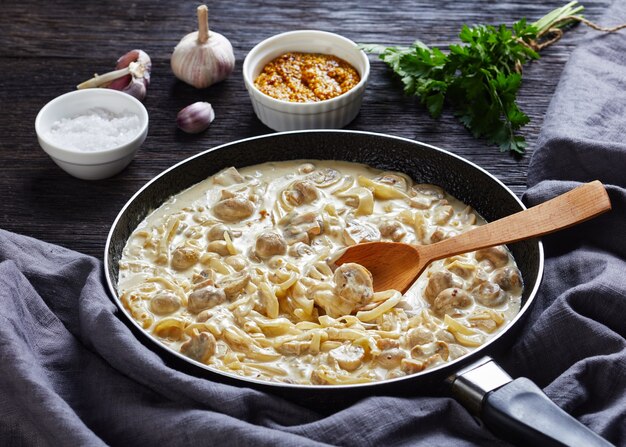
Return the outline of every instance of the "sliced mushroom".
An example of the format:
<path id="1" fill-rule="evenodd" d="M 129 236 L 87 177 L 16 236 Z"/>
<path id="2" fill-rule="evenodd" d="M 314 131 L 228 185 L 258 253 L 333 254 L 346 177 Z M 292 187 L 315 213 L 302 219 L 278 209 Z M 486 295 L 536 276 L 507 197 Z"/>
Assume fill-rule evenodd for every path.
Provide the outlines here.
<path id="1" fill-rule="evenodd" d="M 450 315 L 455 313 L 460 309 L 469 307 L 472 303 L 472 298 L 464 290 L 457 288 L 447 288 L 439 293 L 433 302 L 432 306 L 435 313 L 440 316 L 446 314 Z"/>
<path id="2" fill-rule="evenodd" d="M 467 280 L 476 272 L 477 268 L 475 264 L 466 261 L 462 259 L 456 259 L 451 263 L 446 266 L 447 270 L 462 278 Z"/>
<path id="3" fill-rule="evenodd" d="M 382 367 L 387 369 L 391 369 L 396 367 L 400 365 L 402 360 L 406 357 L 406 352 L 400 349 L 394 348 L 396 349 L 389 349 L 381 352 L 381 354 L 376 358 L 376 362 Z"/>
<path id="4" fill-rule="evenodd" d="M 212 226 L 207 233 L 207 238 L 209 241 L 224 240 L 224 234 L 228 232 L 230 236 L 230 233 L 228 229 L 223 223 L 219 223 Z"/>
<path id="5" fill-rule="evenodd" d="M 420 184 L 412 186 L 410 193 L 412 196 L 409 202 L 412 207 L 425 210 L 430 208 L 434 203 L 444 199 L 445 195 L 444 191 L 440 188 L 436 186 L 428 184 Z"/>
<path id="6" fill-rule="evenodd" d="M 287 244 L 284 238 L 278 233 L 271 231 L 265 231 L 258 236 L 256 240 L 255 251 L 260 258 L 265 259 L 275 255 L 282 255 L 286 253 L 287 248 Z"/>
<path id="7" fill-rule="evenodd" d="M 223 290 L 212 286 L 207 286 L 194 291 L 188 296 L 188 310 L 192 313 L 198 313 L 203 310 L 211 308 L 226 301 L 226 295 Z"/>
<path id="8" fill-rule="evenodd" d="M 376 341 L 376 343 L 377 347 L 382 350 L 386 350 L 390 349 L 399 348 L 400 344 L 401 343 L 397 340 L 389 338 L 381 338 Z"/>
<path id="9" fill-rule="evenodd" d="M 322 222 L 320 221 L 319 214 L 315 212 L 308 212 L 300 214 L 296 212 L 291 212 L 282 219 L 280 223 L 284 226 L 283 234 L 289 246 L 298 242 L 309 244 L 314 236 L 321 234 L 322 230 Z"/>
<path id="10" fill-rule="evenodd" d="M 406 231 L 400 222 L 394 220 L 390 221 L 386 221 L 381 223 L 379 227 L 382 238 L 387 238 L 397 242 L 403 239 L 406 234 Z"/>
<path id="11" fill-rule="evenodd" d="M 500 286 L 500 288 L 506 291 L 518 290 L 522 288 L 523 284 L 520 271 L 514 267 L 505 267 L 497 270 L 495 273 L 493 278 L 494 282 Z"/>
<path id="12" fill-rule="evenodd" d="M 433 220 L 435 224 L 440 225 L 444 225 L 448 223 L 454 213 L 452 206 L 448 205 L 442 205 L 444 206 L 439 206 L 434 210 L 433 215 Z"/>
<path id="13" fill-rule="evenodd" d="M 445 198 L 445 193 L 443 189 L 437 186 L 430 184 L 415 184 L 412 188 L 416 196 L 419 196 L 431 198 L 433 200 L 441 200 Z"/>
<path id="14" fill-rule="evenodd" d="M 445 361 L 447 361 L 449 357 L 449 347 L 448 343 L 442 341 L 438 341 L 434 344 L 436 344 L 436 350 L 435 355 L 439 355 Z"/>
<path id="15" fill-rule="evenodd" d="M 347 301 L 354 304 L 354 306 L 367 304 L 373 295 L 373 279 L 371 274 L 367 269 L 360 265 L 355 263 L 346 263 L 337 268 L 334 273 L 335 289 L 335 293 L 342 298 Z"/>
<path id="16" fill-rule="evenodd" d="M 410 354 L 412 358 L 425 358 L 431 355 L 435 352 L 435 342 L 422 345 L 416 345 L 410 350 Z"/>
<path id="17" fill-rule="evenodd" d="M 312 181 L 306 180 L 301 180 L 295 182 L 286 192 L 287 200 L 294 205 L 299 206 L 297 205 L 307 204 L 312 202 L 319 198 L 319 193 L 318 189 Z"/>
<path id="18" fill-rule="evenodd" d="M 311 383 L 315 385 L 326 385 L 330 383 L 327 378 L 330 373 L 331 375 L 330 369 L 327 365 L 321 364 L 311 372 L 310 379 Z"/>
<path id="19" fill-rule="evenodd" d="M 401 360 L 401 370 L 406 374 L 412 374 L 423 371 L 425 367 L 424 362 L 412 359 L 406 358 Z"/>
<path id="20" fill-rule="evenodd" d="M 319 187 L 327 187 L 332 185 L 338 182 L 342 177 L 340 173 L 336 170 L 332 168 L 326 168 L 321 170 L 315 171 L 307 175 L 307 179 L 312 181 Z"/>
<path id="21" fill-rule="evenodd" d="M 472 289 L 489 280 L 489 273 L 480 265 L 478 265 L 471 280 L 468 285 L 470 289 Z"/>
<path id="22" fill-rule="evenodd" d="M 449 343 L 454 343 L 456 339 L 455 338 L 454 336 L 449 330 L 445 329 L 440 329 L 435 332 L 435 336 L 437 340 L 442 341 Z"/>
<path id="23" fill-rule="evenodd" d="M 371 224 L 354 220 L 348 222 L 343 234 L 344 242 L 348 245 L 353 245 L 365 242 L 371 242 L 380 240 L 381 236 L 380 232 L 376 227 Z"/>
<path id="24" fill-rule="evenodd" d="M 213 180 L 214 183 L 219 185 L 226 186 L 242 183 L 245 181 L 244 177 L 233 167 L 229 167 L 216 175 Z"/>
<path id="25" fill-rule="evenodd" d="M 150 309 L 154 314 L 159 315 L 167 315 L 176 312 L 180 308 L 181 304 L 180 298 L 172 292 L 166 291 L 159 291 L 150 301 Z"/>
<path id="26" fill-rule="evenodd" d="M 301 242 L 297 242 L 291 246 L 288 251 L 288 254 L 293 257 L 298 258 L 310 255 L 314 253 L 314 250 L 308 245 Z"/>
<path id="27" fill-rule="evenodd" d="M 435 243 L 448 238 L 450 237 L 448 233 L 441 227 L 436 227 L 436 229 L 431 233 L 430 238 L 430 243 Z"/>
<path id="28" fill-rule="evenodd" d="M 410 329 L 406 334 L 405 339 L 406 344 L 408 348 L 412 348 L 418 345 L 424 345 L 435 341 L 435 336 L 432 331 L 422 326 Z"/>
<path id="29" fill-rule="evenodd" d="M 467 349 L 454 343 L 448 345 L 449 353 L 449 360 L 454 360 L 466 354 L 468 351 Z"/>
<path id="30" fill-rule="evenodd" d="M 416 358 L 421 359 L 425 358 L 429 359 L 433 356 L 439 355 L 442 359 L 446 360 L 449 355 L 448 343 L 441 341 L 437 341 L 424 345 L 417 345 L 412 348 L 410 352 L 412 358 Z"/>
<path id="31" fill-rule="evenodd" d="M 392 186 L 397 189 L 403 192 L 406 192 L 408 188 L 408 184 L 407 179 L 397 174 L 385 172 L 374 178 L 375 181 Z"/>
<path id="32" fill-rule="evenodd" d="M 498 306 L 502 304 L 506 301 L 507 296 L 505 292 L 501 289 L 499 285 L 494 283 L 488 282 L 484 282 L 473 291 L 473 295 L 475 300 L 480 304 L 489 307 L 494 307 Z"/>
<path id="33" fill-rule="evenodd" d="M 215 280 L 215 272 L 211 269 L 204 269 L 199 273 L 194 273 L 192 277 L 192 282 L 193 284 L 197 284 L 202 283 L 208 280 L 213 281 Z"/>
<path id="34" fill-rule="evenodd" d="M 476 320 L 471 323 L 473 327 L 477 328 L 485 332 L 490 333 L 494 332 L 497 328 L 498 327 L 497 323 L 493 320 L 489 319 L 490 320 Z"/>
<path id="35" fill-rule="evenodd" d="M 233 300 L 238 297 L 250 281 L 250 274 L 246 273 L 241 273 L 234 275 L 230 275 L 221 279 L 220 286 L 223 290 L 229 300 Z"/>
<path id="36" fill-rule="evenodd" d="M 215 316 L 215 312 L 209 309 L 199 312 L 196 317 L 196 321 L 201 323 L 207 321 Z"/>
<path id="37" fill-rule="evenodd" d="M 365 353 L 364 349 L 361 346 L 349 344 L 345 344 L 337 348 L 333 349 L 329 352 L 330 357 L 334 359 L 341 368 L 347 371 L 355 371 L 362 363 Z"/>
<path id="38" fill-rule="evenodd" d="M 180 352 L 190 358 L 202 363 L 206 363 L 214 354 L 216 350 L 216 339 L 210 332 L 198 332 L 196 329 L 192 334 L 189 340 L 181 345 Z"/>
<path id="39" fill-rule="evenodd" d="M 433 367 L 434 366 L 445 362 L 441 355 L 437 354 L 434 354 L 426 359 L 424 362 L 425 368 Z"/>
<path id="40" fill-rule="evenodd" d="M 479 329 L 485 332 L 490 333 L 494 332 L 499 326 L 503 324 L 505 320 L 503 314 L 490 309 L 478 309 L 466 318 L 471 326 Z"/>
<path id="41" fill-rule="evenodd" d="M 180 270 L 184 270 L 192 266 L 198 262 L 200 256 L 199 251 L 191 247 L 178 247 L 172 252 L 171 265 L 173 269 Z"/>
<path id="42" fill-rule="evenodd" d="M 431 274 L 429 278 L 428 283 L 424 291 L 424 296 L 431 305 L 435 297 L 436 298 L 439 293 L 445 289 L 456 286 L 454 278 L 452 273 L 448 271 L 436 271 Z"/>
<path id="43" fill-rule="evenodd" d="M 254 211 L 254 204 L 247 198 L 236 196 L 237 197 L 226 198 L 216 203 L 212 209 L 214 215 L 222 220 L 230 222 L 236 222 L 251 216 Z"/>
<path id="44" fill-rule="evenodd" d="M 311 163 L 304 163 L 298 167 L 298 172 L 302 174 L 307 174 L 313 172 L 315 169 L 315 165 Z"/>
<path id="45" fill-rule="evenodd" d="M 478 262 L 486 260 L 495 268 L 503 267 L 505 265 L 509 262 L 509 257 L 508 250 L 504 246 L 500 245 L 501 246 L 491 247 L 475 251 L 475 257 Z"/>
<path id="46" fill-rule="evenodd" d="M 198 283 L 193 285 L 192 290 L 193 291 L 195 291 L 204 288 L 208 286 L 213 286 L 215 283 L 214 279 L 210 278 L 212 279 L 207 279 Z"/>
<path id="47" fill-rule="evenodd" d="M 410 206 L 417 209 L 421 210 L 425 210 L 429 209 L 433 201 L 429 198 L 420 196 L 410 197 L 409 202 Z"/>

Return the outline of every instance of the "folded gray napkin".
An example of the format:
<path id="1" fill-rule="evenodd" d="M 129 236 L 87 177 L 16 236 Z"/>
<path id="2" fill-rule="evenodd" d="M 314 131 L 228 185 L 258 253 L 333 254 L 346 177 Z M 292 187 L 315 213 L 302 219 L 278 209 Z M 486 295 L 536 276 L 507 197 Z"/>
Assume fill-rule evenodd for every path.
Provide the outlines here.
<path id="1" fill-rule="evenodd" d="M 253 389 L 222 384 L 173 369 L 131 333 L 105 291 L 102 264 L 96 259 L 40 241 L 0 230 L 0 445 L 222 445 L 335 445 L 358 446 L 393 445 L 504 445 L 449 397 L 408 397 L 370 396 L 348 407 L 321 413 Z M 511 375 L 531 377 L 561 407 L 616 445 L 626 445 L 626 110 L 626 34 L 592 35 L 572 55 L 553 100 L 529 171 L 529 189 L 524 199 L 533 206 L 584 181 L 599 179 L 608 184 L 614 210 L 609 214 L 562 233 L 545 238 L 546 262 L 544 281 L 528 322 L 516 345 L 499 359 Z M 626 4 L 616 3 L 603 21 L 626 22 Z"/>

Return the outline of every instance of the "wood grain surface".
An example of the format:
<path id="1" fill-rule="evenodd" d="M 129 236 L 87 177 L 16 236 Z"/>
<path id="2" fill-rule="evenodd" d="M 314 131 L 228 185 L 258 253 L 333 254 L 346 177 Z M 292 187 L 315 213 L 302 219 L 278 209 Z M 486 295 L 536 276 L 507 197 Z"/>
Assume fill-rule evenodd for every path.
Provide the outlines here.
<path id="1" fill-rule="evenodd" d="M 509 24 L 524 16 L 533 21 L 565 1 L 528 2 L 484 0 L 367 2 L 363 1 L 260 1 L 214 2 L 209 4 L 210 28 L 227 36 L 233 45 L 237 61 L 234 73 L 224 82 L 201 91 L 177 81 L 170 70 L 169 58 L 176 43 L 187 33 L 196 30 L 195 1 L 59 1 L 43 3 L 32 0 L 3 0 L 0 4 L 0 182 L 0 228 L 24 234 L 102 258 L 107 233 L 120 208 L 144 183 L 171 165 L 208 148 L 239 139 L 273 132 L 256 119 L 242 80 L 241 69 L 245 55 L 256 43 L 276 33 L 305 28 L 337 32 L 359 43 L 407 44 L 418 38 L 435 47 L 455 42 L 462 23 Z M 149 136 L 129 167 L 111 179 L 89 182 L 76 179 L 59 169 L 38 145 L 33 123 L 40 108 L 55 97 L 69 91 L 96 72 L 102 73 L 113 68 L 118 57 L 135 47 L 145 50 L 153 60 L 152 82 L 145 103 L 150 115 Z M 372 70 L 361 113 L 347 128 L 397 135 L 439 146 L 475 162 L 497 176 L 519 196 L 524 192 L 528 165 L 545 114 L 563 68 L 572 49 L 591 32 L 579 26 L 566 34 L 562 41 L 542 52 L 542 59 L 527 66 L 519 99 L 522 108 L 532 119 L 523 132 L 530 144 L 525 157 L 514 157 L 471 137 L 467 130 L 447 112 L 438 120 L 431 119 L 416 98 L 402 96 L 400 85 L 382 62 L 371 56 Z M 184 134 L 175 127 L 175 116 L 182 107 L 199 100 L 211 102 L 217 117 L 208 131 L 195 137 Z M 584 1 L 586 18 L 599 18 L 610 0 Z"/>

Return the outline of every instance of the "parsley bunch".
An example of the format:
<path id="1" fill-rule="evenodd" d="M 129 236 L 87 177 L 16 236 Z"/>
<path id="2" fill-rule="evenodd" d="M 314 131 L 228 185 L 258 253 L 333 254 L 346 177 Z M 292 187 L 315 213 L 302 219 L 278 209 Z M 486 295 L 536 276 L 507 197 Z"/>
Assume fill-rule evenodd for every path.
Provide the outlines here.
<path id="1" fill-rule="evenodd" d="M 463 45 L 450 45 L 447 54 L 436 48 L 430 48 L 418 40 L 408 47 L 389 47 L 367 44 L 359 45 L 365 52 L 378 54 L 401 78 L 406 94 L 418 96 L 433 118 L 439 117 L 445 104 L 449 105 L 460 120 L 476 137 L 484 137 L 491 143 L 498 145 L 502 151 L 510 151 L 522 154 L 526 145 L 524 137 L 517 134 L 518 130 L 530 121 L 528 116 L 521 110 L 516 102 L 517 93 L 522 82 L 521 67 L 528 61 L 539 58 L 538 50 L 558 40 L 562 33 L 561 29 L 580 17 L 575 15 L 584 9 L 575 1 L 556 9 L 531 25 L 523 18 L 510 28 L 504 25 L 496 27 L 488 25 L 463 26 L 459 36 Z"/>

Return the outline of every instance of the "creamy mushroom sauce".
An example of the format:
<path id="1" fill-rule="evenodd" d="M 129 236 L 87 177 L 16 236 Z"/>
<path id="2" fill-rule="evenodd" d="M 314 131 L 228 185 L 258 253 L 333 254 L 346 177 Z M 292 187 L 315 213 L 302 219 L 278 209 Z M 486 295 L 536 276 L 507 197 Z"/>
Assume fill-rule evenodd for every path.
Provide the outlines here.
<path id="1" fill-rule="evenodd" d="M 169 199 L 138 226 L 127 242 L 120 264 L 118 289 L 122 303 L 136 321 L 158 341 L 192 359 L 227 373 L 263 380 L 303 384 L 343 384 L 376 381 L 412 374 L 463 355 L 479 346 L 503 328 L 519 312 L 522 288 L 521 276 L 509 251 L 502 246 L 435 261 L 404 296 L 395 291 L 373 292 L 371 274 L 356 263 L 334 268 L 332 258 L 344 247 L 365 241 L 388 240 L 417 244 L 433 243 L 485 223 L 473 210 L 434 185 L 416 184 L 406 175 L 396 172 L 385 172 L 360 164 L 335 161 L 299 161 L 260 164 L 241 169 L 229 168 Z"/>

